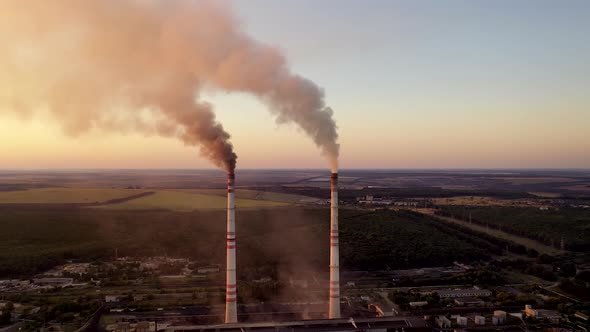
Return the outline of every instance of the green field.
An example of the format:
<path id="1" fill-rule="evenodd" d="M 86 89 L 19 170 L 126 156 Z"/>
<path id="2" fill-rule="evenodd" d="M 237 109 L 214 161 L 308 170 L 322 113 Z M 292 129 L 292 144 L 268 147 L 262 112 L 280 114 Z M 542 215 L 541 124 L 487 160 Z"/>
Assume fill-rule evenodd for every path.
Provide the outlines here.
<path id="1" fill-rule="evenodd" d="M 39 189 L 33 189 L 13 191 L 0 191 L 0 204 L 53 204 L 76 203 L 91 203 L 102 202 L 110 200 L 123 198 L 147 192 L 149 190 L 127 189 L 89 188 L 41 188 Z"/>
<path id="2" fill-rule="evenodd" d="M 237 189 L 235 192 L 237 199 L 247 199 L 269 201 L 277 202 L 294 203 L 318 201 L 316 198 L 300 195 L 289 194 L 272 192 L 243 189 Z M 187 193 L 211 195 L 226 196 L 227 193 L 225 189 L 175 189 L 174 191 L 186 192 Z"/>
<path id="3" fill-rule="evenodd" d="M 127 201 L 120 203 L 104 205 L 97 208 L 106 209 L 129 210 L 140 210 L 163 209 L 178 211 L 189 211 L 205 209 L 224 209 L 227 205 L 227 198 L 224 196 L 200 194 L 185 191 L 167 190 L 157 190 L 154 194 Z M 237 198 L 236 201 L 236 207 L 241 208 L 257 208 L 286 206 L 289 203 Z"/>
<path id="4" fill-rule="evenodd" d="M 223 189 L 169 189 L 165 190 L 133 189 L 87 188 L 41 188 L 35 189 L 8 191 L 0 191 L 0 204 L 89 204 L 108 203 L 97 207 L 105 209 L 114 209 L 137 210 L 165 209 L 177 211 L 189 211 L 201 209 L 224 209 L 227 204 L 227 191 Z M 314 200 L 313 198 L 297 195 L 250 190 L 236 190 L 236 207 L 241 208 L 258 208 L 286 206 L 295 203 Z M 151 195 L 135 198 L 133 196 L 154 191 Z M 132 198 L 123 202 L 107 202 L 116 199 L 124 199 L 128 197 Z"/>

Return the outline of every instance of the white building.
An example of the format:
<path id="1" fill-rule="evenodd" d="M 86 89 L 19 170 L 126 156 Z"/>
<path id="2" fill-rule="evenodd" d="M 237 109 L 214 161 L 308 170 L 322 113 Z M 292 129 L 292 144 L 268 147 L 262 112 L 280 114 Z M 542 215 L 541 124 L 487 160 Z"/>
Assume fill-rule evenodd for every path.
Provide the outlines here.
<path id="1" fill-rule="evenodd" d="M 485 325 L 485 317 L 483 316 L 475 316 L 474 321 L 475 319 L 475 324 L 478 325 Z"/>
<path id="2" fill-rule="evenodd" d="M 115 295 L 106 295 L 105 298 L 105 302 L 108 303 L 114 303 L 119 302 L 119 296 Z"/>
<path id="3" fill-rule="evenodd" d="M 418 301 L 414 302 L 409 302 L 410 307 L 414 308 L 423 307 L 428 305 L 428 302 L 426 301 Z"/>
<path id="4" fill-rule="evenodd" d="M 460 326 L 467 326 L 467 317 L 464 317 L 460 316 L 458 317 L 457 318 L 457 324 Z"/>
<path id="5" fill-rule="evenodd" d="M 439 328 L 450 328 L 451 326 L 451 321 L 447 318 L 444 316 L 438 316 L 435 318 L 435 322 Z"/>

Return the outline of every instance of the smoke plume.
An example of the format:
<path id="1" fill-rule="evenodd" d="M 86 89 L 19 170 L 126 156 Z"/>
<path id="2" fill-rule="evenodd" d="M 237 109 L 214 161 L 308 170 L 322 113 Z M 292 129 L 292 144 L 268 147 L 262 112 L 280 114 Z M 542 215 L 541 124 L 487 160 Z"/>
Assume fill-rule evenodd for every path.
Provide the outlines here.
<path id="1" fill-rule="evenodd" d="M 200 146 L 202 153 L 220 167 L 231 170 L 235 167 L 236 157 L 228 134 L 216 119 L 211 105 L 200 99 L 200 90 L 205 86 L 230 92 L 237 91 L 253 94 L 266 103 L 279 123 L 294 122 L 315 142 L 336 170 L 338 153 L 337 132 L 331 109 L 325 105 L 323 91 L 312 82 L 291 72 L 283 55 L 275 48 L 259 43 L 243 33 L 224 2 L 181 0 L 55 0 L 49 1 L 27 0 L 3 0 L 0 16 L 0 110 L 13 110 L 25 116 L 43 109 L 56 117 L 67 134 L 77 135 L 93 128 L 125 132 L 132 131 L 178 138 L 188 145 Z"/>

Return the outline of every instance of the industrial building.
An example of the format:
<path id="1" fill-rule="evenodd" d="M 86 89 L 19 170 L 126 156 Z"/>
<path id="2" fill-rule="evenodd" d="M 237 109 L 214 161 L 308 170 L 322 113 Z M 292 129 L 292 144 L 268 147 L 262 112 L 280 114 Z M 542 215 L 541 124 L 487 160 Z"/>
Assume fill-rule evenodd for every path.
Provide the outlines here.
<path id="1" fill-rule="evenodd" d="M 476 316 L 475 316 L 474 320 L 476 325 L 485 325 L 486 320 L 484 316 L 478 316 L 480 315 Z"/>
<path id="2" fill-rule="evenodd" d="M 443 316 L 438 316 L 436 317 L 435 318 L 435 322 L 438 327 L 442 329 L 445 328 L 450 328 L 451 326 L 451 322 L 447 317 Z"/>
<path id="3" fill-rule="evenodd" d="M 221 269 L 219 265 L 209 265 L 207 266 L 198 267 L 197 269 L 197 273 L 200 274 L 216 273 L 220 272 Z"/>
<path id="4" fill-rule="evenodd" d="M 348 319 L 310 320 L 283 322 L 251 323 L 205 325 L 168 326 L 166 332 L 182 332 L 197 331 L 201 332 L 216 331 L 220 332 L 265 331 L 271 332 L 282 331 L 326 331 L 324 332 L 347 331 L 386 332 L 400 331 L 415 332 L 430 332 L 431 329 L 424 319 L 416 317 L 386 317 L 382 318 Z"/>
<path id="5" fill-rule="evenodd" d="M 436 293 L 442 298 L 456 298 L 481 297 L 488 297 L 492 295 L 492 291 L 485 289 L 481 289 L 473 288 L 472 289 L 468 289 L 446 290 L 441 290 Z"/>
<path id="6" fill-rule="evenodd" d="M 457 324 L 462 327 L 467 326 L 467 317 L 459 316 L 457 318 Z"/>
<path id="7" fill-rule="evenodd" d="M 114 303 L 119 302 L 119 296 L 117 295 L 105 295 L 105 303 Z"/>
<path id="8" fill-rule="evenodd" d="M 483 306 L 486 304 L 485 303 L 482 299 L 470 297 L 466 297 L 468 298 L 455 298 L 454 303 L 460 306 L 467 306 L 476 307 Z"/>
<path id="9" fill-rule="evenodd" d="M 507 318 L 507 313 L 504 311 L 500 310 L 496 310 L 493 312 L 492 321 L 493 325 L 500 325 L 505 323 Z"/>
<path id="10" fill-rule="evenodd" d="M 560 321 L 562 317 L 560 313 L 556 311 L 543 309 L 533 309 L 531 305 L 525 305 L 525 311 L 524 309 L 525 314 L 527 317 L 531 317 L 540 320 L 548 320 L 548 321 L 556 323 Z"/>

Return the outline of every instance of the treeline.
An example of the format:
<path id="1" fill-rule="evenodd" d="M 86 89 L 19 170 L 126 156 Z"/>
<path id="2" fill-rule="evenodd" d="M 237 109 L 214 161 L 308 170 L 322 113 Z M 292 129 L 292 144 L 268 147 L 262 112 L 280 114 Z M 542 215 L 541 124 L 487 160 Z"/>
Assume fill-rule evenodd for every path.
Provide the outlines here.
<path id="1" fill-rule="evenodd" d="M 495 189 L 479 190 L 468 190 L 446 189 L 435 187 L 419 187 L 397 188 L 368 188 L 356 189 L 339 188 L 339 198 L 342 200 L 353 200 L 359 197 L 369 195 L 377 197 L 385 196 L 403 198 L 439 198 L 459 196 L 481 196 L 503 198 L 507 199 L 526 198 L 531 198 L 535 196 L 525 192 Z M 267 187 L 249 186 L 247 189 L 300 195 L 325 199 L 330 198 L 330 193 L 329 188 L 324 188 L 309 186 L 294 187 L 276 186 Z"/>
<path id="2" fill-rule="evenodd" d="M 475 207 L 453 206 L 441 206 L 437 213 L 444 216 L 448 216 L 486 226 L 513 234 L 526 237 L 557 248 L 582 252 L 590 250 L 590 211 L 566 208 L 558 210 L 540 210 L 536 208 L 516 207 Z"/>
<path id="3" fill-rule="evenodd" d="M 405 198 L 414 198 L 418 197 L 423 198 L 435 198 L 461 196 L 479 196 L 494 197 L 510 199 L 534 197 L 534 196 L 528 193 L 515 191 L 487 189 L 488 190 L 473 190 L 451 189 L 446 189 L 435 187 L 410 187 L 406 188 L 374 188 L 352 189 L 339 189 L 339 199 L 349 199 L 366 195 L 372 195 L 378 197 L 383 196 L 387 196 Z"/>
<path id="4" fill-rule="evenodd" d="M 389 211 L 385 210 L 352 214 L 352 212 L 342 213 L 340 220 L 341 265 L 349 269 L 376 270 L 410 268 L 430 266 L 442 266 L 451 264 L 455 261 L 470 262 L 489 258 L 489 254 L 486 250 L 475 245 L 451 232 L 441 232 L 432 221 L 423 215 L 404 211 Z"/>
<path id="5" fill-rule="evenodd" d="M 468 284 L 481 285 L 502 285 L 506 283 L 506 281 L 502 274 L 498 272 L 500 270 L 494 270 L 487 266 L 485 266 L 478 269 L 474 269 L 459 273 L 454 273 L 447 276 L 423 277 L 403 277 L 394 286 L 403 287 L 431 286 L 446 285 Z"/>

